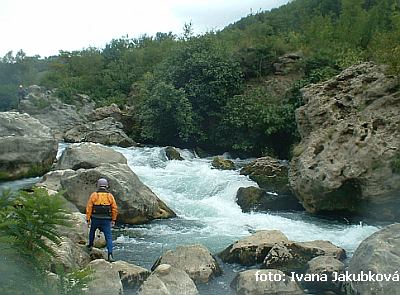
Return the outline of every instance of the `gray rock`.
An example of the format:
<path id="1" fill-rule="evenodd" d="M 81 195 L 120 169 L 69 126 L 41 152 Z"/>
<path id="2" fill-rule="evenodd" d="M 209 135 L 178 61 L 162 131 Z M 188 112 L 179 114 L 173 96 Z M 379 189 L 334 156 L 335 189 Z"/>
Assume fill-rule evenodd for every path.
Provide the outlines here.
<path id="1" fill-rule="evenodd" d="M 89 142 L 100 143 L 106 145 L 115 145 L 125 147 L 136 145 L 134 141 L 128 137 L 122 129 L 123 127 L 122 123 L 115 121 L 113 118 L 109 117 L 102 120 L 79 125 L 67 131 L 64 136 L 64 141 L 73 143 L 84 142 Z"/>
<path id="2" fill-rule="evenodd" d="M 74 175 L 62 177 L 61 182 L 62 187 L 65 192 L 65 198 L 76 205 L 81 212 L 85 212 L 86 204 L 91 193 L 96 190 L 96 182 L 101 177 L 108 179 L 110 187 L 110 191 L 115 197 L 118 207 L 118 221 L 130 224 L 138 224 L 147 222 L 154 219 L 158 219 L 176 217 L 175 213 L 152 192 L 148 187 L 143 184 L 127 165 L 123 164 L 105 164 L 93 169 L 82 169 L 75 171 Z"/>
<path id="3" fill-rule="evenodd" d="M 307 269 L 306 274 L 311 276 L 314 279 L 303 282 L 303 283 L 307 288 L 315 290 L 323 290 L 340 291 L 341 287 L 341 283 L 335 279 L 338 274 L 343 274 L 345 269 L 344 263 L 332 257 L 328 256 L 319 256 L 314 258 L 307 263 Z M 327 281 L 320 279 L 326 275 Z"/>
<path id="4" fill-rule="evenodd" d="M 239 273 L 232 282 L 231 286 L 235 291 L 237 295 L 273 295 L 277 294 L 292 295 L 300 295 L 305 294 L 296 282 L 291 280 L 291 278 L 287 276 L 282 272 L 278 270 L 271 269 L 263 270 L 254 269 L 248 270 Z"/>
<path id="5" fill-rule="evenodd" d="M 178 161 L 184 160 L 181 156 L 179 152 L 175 148 L 171 147 L 167 147 L 165 150 L 166 155 L 169 160 L 180 160 Z"/>
<path id="6" fill-rule="evenodd" d="M 108 147 L 93 143 L 82 143 L 78 144 L 72 144 L 65 149 L 62 155 L 56 165 L 55 169 L 61 170 L 66 169 L 70 169 L 77 170 L 82 168 L 87 169 L 94 168 L 106 163 L 113 164 L 119 163 L 123 164 L 127 164 L 126 158 L 120 153 Z"/>
<path id="7" fill-rule="evenodd" d="M 398 197 L 400 189 L 400 172 L 395 168 L 400 158 L 400 80 L 386 74 L 385 67 L 366 62 L 352 67 L 326 82 L 309 86 L 302 90 L 305 105 L 296 110 L 296 119 L 302 142 L 294 149 L 289 175 L 291 187 L 307 211 L 317 213 L 342 211 L 352 214 L 374 217 L 381 220 L 398 220 L 400 215 L 400 201 Z"/>
<path id="8" fill-rule="evenodd" d="M 316 240 L 318 241 L 302 242 L 291 242 L 276 244 L 269 252 L 266 256 L 263 263 L 263 267 L 269 269 L 278 269 L 287 272 L 304 272 L 309 261 L 318 256 L 327 256 L 342 260 L 345 258 L 345 250 L 332 244 L 328 241 Z"/>
<path id="9" fill-rule="evenodd" d="M 238 241 L 228 247 L 217 255 L 225 262 L 232 263 L 236 263 L 244 265 L 253 265 L 258 263 L 262 263 L 264 259 L 269 252 L 276 244 L 281 244 L 289 241 L 287 238 L 282 232 L 275 230 L 262 230 L 264 231 L 259 231 L 254 234 L 253 235 Z"/>
<path id="10" fill-rule="evenodd" d="M 115 120 L 121 122 L 122 116 L 123 116 L 122 112 L 118 106 L 114 103 L 111 104 L 111 105 L 98 108 L 94 109 L 89 115 L 88 117 L 90 121 L 98 121 L 110 117 L 114 118 Z"/>
<path id="11" fill-rule="evenodd" d="M 123 261 L 117 261 L 113 263 L 113 267 L 116 268 L 119 273 L 124 289 L 131 289 L 139 287 L 149 276 L 151 272 L 146 269 Z"/>
<path id="12" fill-rule="evenodd" d="M 368 237 L 358 247 L 350 261 L 349 266 L 347 271 L 351 274 L 358 275 L 362 273 L 367 274 L 370 272 L 373 274 L 379 274 L 388 276 L 396 273 L 399 274 L 400 262 L 400 224 L 397 223 L 386 227 Z M 400 295 L 399 281 L 391 280 L 393 279 L 378 281 L 367 280 L 347 282 L 347 294 L 359 294 L 366 295 L 385 294 Z"/>
<path id="13" fill-rule="evenodd" d="M 222 170 L 235 170 L 235 165 L 231 160 L 225 159 L 221 157 L 214 157 L 212 162 L 212 166 L 215 168 Z"/>
<path id="14" fill-rule="evenodd" d="M 195 284 L 190 278 L 185 271 L 178 269 L 166 264 L 160 264 L 142 285 L 139 290 L 138 295 L 197 295 L 199 294 Z"/>
<path id="15" fill-rule="evenodd" d="M 221 274 L 221 270 L 217 262 L 209 251 L 205 246 L 201 245 L 188 245 L 184 246 L 178 246 L 175 251 L 169 250 L 161 256 L 151 269 L 157 268 L 161 264 L 168 264 L 174 267 L 182 270 L 186 272 L 193 281 L 197 283 L 206 283 L 210 281 L 213 277 Z"/>
<path id="16" fill-rule="evenodd" d="M 57 142 L 54 138 L 49 128 L 45 126 L 35 119 L 26 114 L 22 114 L 14 112 L 0 112 L 0 180 L 12 180 L 27 177 L 39 176 L 49 171 L 56 157 L 57 151 Z"/>
<path id="17" fill-rule="evenodd" d="M 103 259 L 99 259 L 90 262 L 86 267 L 94 272 L 89 276 L 91 280 L 89 281 L 88 286 L 87 295 L 123 295 L 123 286 L 120 279 L 118 269 L 117 267 L 113 266 L 113 264 L 108 262 Z"/>

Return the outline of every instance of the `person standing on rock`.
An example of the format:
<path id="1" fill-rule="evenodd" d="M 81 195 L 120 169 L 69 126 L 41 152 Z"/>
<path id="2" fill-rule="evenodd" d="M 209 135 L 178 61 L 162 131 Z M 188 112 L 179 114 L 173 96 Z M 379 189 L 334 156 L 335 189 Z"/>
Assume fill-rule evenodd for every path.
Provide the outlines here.
<path id="1" fill-rule="evenodd" d="M 86 210 L 86 218 L 87 222 L 90 227 L 89 236 L 89 242 L 87 246 L 88 250 L 92 250 L 95 234 L 96 229 L 100 229 L 104 233 L 107 245 L 108 257 L 108 261 L 113 262 L 113 247 L 112 240 L 111 229 L 115 224 L 117 217 L 118 210 L 116 202 L 113 195 L 108 191 L 108 181 L 104 178 L 100 178 L 97 182 L 97 191 L 92 193 L 87 203 Z"/>
<path id="2" fill-rule="evenodd" d="M 22 85 L 19 85 L 18 94 L 18 102 L 17 109 L 21 108 L 20 107 L 20 103 L 22 99 L 23 100 L 24 99 L 26 95 L 26 91 Z"/>

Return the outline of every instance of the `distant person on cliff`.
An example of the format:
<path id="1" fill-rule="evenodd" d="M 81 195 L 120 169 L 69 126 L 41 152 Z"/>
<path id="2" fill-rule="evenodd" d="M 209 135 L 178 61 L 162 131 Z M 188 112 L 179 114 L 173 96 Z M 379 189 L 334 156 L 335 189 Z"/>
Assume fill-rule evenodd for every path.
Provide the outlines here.
<path id="1" fill-rule="evenodd" d="M 21 100 L 23 100 L 24 99 L 26 95 L 26 91 L 22 85 L 19 85 L 18 92 L 18 103 L 17 107 L 18 109 L 20 108 L 20 104 Z"/>
<path id="2" fill-rule="evenodd" d="M 86 210 L 86 218 L 87 222 L 90 227 L 88 249 L 92 250 L 95 234 L 96 229 L 100 229 L 104 233 L 107 244 L 108 257 L 108 261 L 112 262 L 115 261 L 113 257 L 113 247 L 112 240 L 111 229 L 115 224 L 117 217 L 117 213 L 118 211 L 116 202 L 113 195 L 108 191 L 108 181 L 104 178 L 100 178 L 97 182 L 97 191 L 92 193 L 87 203 Z"/>

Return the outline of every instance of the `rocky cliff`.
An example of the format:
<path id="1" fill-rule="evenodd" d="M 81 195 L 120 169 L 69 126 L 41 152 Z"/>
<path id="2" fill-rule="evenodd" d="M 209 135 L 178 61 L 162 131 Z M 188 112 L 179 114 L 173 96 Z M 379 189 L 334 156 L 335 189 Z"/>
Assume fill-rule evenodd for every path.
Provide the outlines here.
<path id="1" fill-rule="evenodd" d="M 309 86 L 302 90 L 305 105 L 296 110 L 296 119 L 301 137 L 301 143 L 295 148 L 289 174 L 290 185 L 305 208 L 310 212 L 343 212 L 389 220 L 399 219 L 400 214 L 400 78 L 388 75 L 383 67 L 368 62 L 347 69 L 337 76 L 323 83 Z"/>

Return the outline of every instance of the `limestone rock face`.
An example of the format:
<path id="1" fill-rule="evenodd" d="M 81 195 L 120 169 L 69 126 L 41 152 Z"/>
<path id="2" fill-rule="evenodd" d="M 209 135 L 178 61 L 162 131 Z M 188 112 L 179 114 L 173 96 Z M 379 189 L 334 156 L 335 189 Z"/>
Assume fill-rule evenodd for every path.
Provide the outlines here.
<path id="1" fill-rule="evenodd" d="M 118 268 L 113 266 L 113 264 L 108 262 L 103 259 L 99 259 L 90 262 L 87 266 L 87 268 L 91 269 L 94 273 L 90 276 L 91 280 L 89 281 L 88 286 L 87 295 L 123 295 L 123 287 L 119 275 Z"/>
<path id="2" fill-rule="evenodd" d="M 26 177 L 39 176 L 50 170 L 57 153 L 57 142 L 53 136 L 49 128 L 45 126 L 38 121 L 27 114 L 22 114 L 15 112 L 0 112 L 0 180 L 12 180 Z"/>
<path id="3" fill-rule="evenodd" d="M 77 170 L 74 175 L 62 177 L 61 181 L 61 185 L 65 193 L 66 199 L 75 204 L 82 213 L 85 212 L 86 204 L 91 193 L 96 190 L 96 183 L 99 178 L 103 177 L 107 179 L 110 187 L 110 191 L 115 197 L 119 210 L 118 217 L 118 221 L 130 224 L 138 224 L 147 222 L 154 219 L 175 217 L 175 213 L 165 204 L 145 185 L 138 178 L 126 164 L 104 164 L 95 168 L 86 170 L 82 169 Z"/>
<path id="4" fill-rule="evenodd" d="M 232 282 L 231 286 L 235 291 L 237 295 L 272 295 L 276 294 L 295 295 L 300 295 L 305 294 L 296 282 L 292 280 L 282 272 L 278 270 L 273 269 L 261 270 L 255 269 L 247 270 L 239 273 Z M 268 275 L 276 279 L 268 279 Z M 256 276 L 261 279 L 257 280 Z"/>
<path id="5" fill-rule="evenodd" d="M 168 264 L 176 268 L 180 269 L 184 271 L 189 275 L 191 279 L 197 283 L 206 283 L 214 277 L 221 274 L 221 270 L 217 262 L 213 257 L 207 248 L 201 245 L 189 245 L 187 246 L 178 246 L 175 251 L 170 250 L 163 254 L 158 260 L 153 267 L 154 270 L 158 265 L 163 264 Z"/>
<path id="6" fill-rule="evenodd" d="M 306 210 L 310 212 L 344 211 L 350 213 L 390 220 L 400 219 L 400 172 L 397 166 L 400 156 L 400 81 L 394 77 L 385 74 L 385 67 L 366 62 L 349 68 L 337 76 L 325 82 L 307 87 L 302 90 L 305 105 L 296 110 L 296 119 L 302 142 L 295 148 L 289 175 L 290 185 Z"/>
<path id="7" fill-rule="evenodd" d="M 348 269 L 348 273 L 357 275 L 362 273 L 367 274 L 371 271 L 373 275 L 379 274 L 392 275 L 399 272 L 400 264 L 400 224 L 397 223 L 386 227 L 367 238 L 360 244 L 350 261 Z M 361 294 L 365 295 L 382 294 L 400 295 L 399 281 L 395 281 L 390 278 L 387 282 L 385 279 L 379 282 L 367 281 L 359 281 L 347 282 L 347 294 Z"/>
<path id="8" fill-rule="evenodd" d="M 122 123 L 116 121 L 111 117 L 101 120 L 79 125 L 67 131 L 64 136 L 64 140 L 67 142 L 77 143 L 78 142 L 89 142 L 100 143 L 106 145 L 116 145 L 124 147 L 127 147 L 135 145 L 135 142 L 127 136 L 123 130 L 123 126 Z"/>
<path id="9" fill-rule="evenodd" d="M 254 234 L 253 235 L 238 241 L 228 247 L 217 255 L 225 262 L 232 263 L 236 263 L 244 265 L 252 265 L 263 262 L 264 258 L 275 245 L 276 244 L 280 244 L 286 242 L 288 242 L 288 238 L 281 232 L 276 230 L 266 230 L 262 231 L 259 231 Z"/>
<path id="10" fill-rule="evenodd" d="M 142 285 L 138 291 L 138 295 L 197 295 L 199 294 L 195 284 L 190 278 L 188 274 L 184 271 L 173 267 L 167 264 L 160 264 Z"/>
<path id="11" fill-rule="evenodd" d="M 115 163 L 127 164 L 126 158 L 120 153 L 108 147 L 103 146 L 98 144 L 90 143 L 82 143 L 78 144 L 73 144 L 67 147 L 64 151 L 62 155 L 57 163 L 55 168 L 59 170 L 70 169 L 77 170 L 82 168 L 84 169 L 88 169 L 97 167 L 104 163 L 117 164 Z"/>

